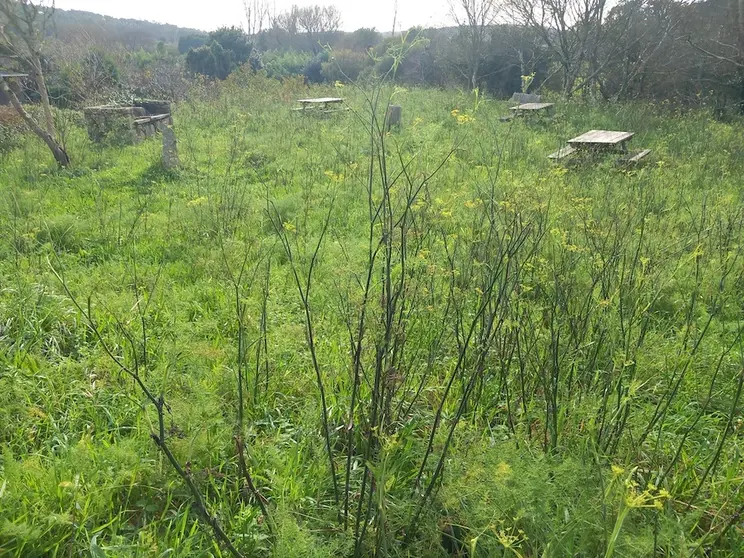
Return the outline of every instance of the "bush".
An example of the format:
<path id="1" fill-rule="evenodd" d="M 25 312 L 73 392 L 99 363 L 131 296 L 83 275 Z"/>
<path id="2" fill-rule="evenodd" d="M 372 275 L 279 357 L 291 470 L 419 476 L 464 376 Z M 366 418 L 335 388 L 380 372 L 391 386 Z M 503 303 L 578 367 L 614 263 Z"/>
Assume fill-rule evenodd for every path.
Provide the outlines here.
<path id="1" fill-rule="evenodd" d="M 325 79 L 330 82 L 341 81 L 355 81 L 364 69 L 372 65 L 372 59 L 368 54 L 346 50 L 333 51 L 329 61 L 322 64 L 322 74 Z"/>
<path id="2" fill-rule="evenodd" d="M 217 43 L 226 51 L 230 53 L 231 62 L 237 66 L 241 65 L 248 61 L 253 50 L 253 46 L 249 38 L 242 29 L 234 27 L 224 27 L 210 33 L 210 37 L 212 41 Z"/>
<path id="3" fill-rule="evenodd" d="M 222 75 L 218 68 L 218 56 L 222 56 L 224 49 L 214 42 L 208 46 L 205 45 L 189 51 L 186 58 L 186 67 L 188 71 L 212 77 L 218 77 L 223 80 L 228 74 Z"/>
<path id="4" fill-rule="evenodd" d="M 19 140 L 17 132 L 2 124 L 0 124 L 0 155 L 8 153 L 18 146 Z"/>
<path id="5" fill-rule="evenodd" d="M 5 154 L 16 148 L 20 143 L 20 138 L 24 128 L 24 124 L 20 116 L 12 107 L 0 107 L 0 154 Z"/>
<path id="6" fill-rule="evenodd" d="M 56 106 L 64 108 L 69 108 L 79 106 L 91 101 L 102 102 L 116 93 L 121 81 L 120 71 L 115 61 L 110 54 L 100 49 L 92 49 L 84 54 L 59 60 L 59 71 L 49 74 L 48 87 L 50 96 Z"/>
<path id="7" fill-rule="evenodd" d="M 360 28 L 350 34 L 348 38 L 350 43 L 350 47 L 352 50 L 365 52 L 381 43 L 382 41 L 382 34 L 373 28 Z"/>
<path id="8" fill-rule="evenodd" d="M 328 61 L 328 52 L 322 51 L 314 56 L 306 65 L 303 73 L 307 82 L 310 83 L 322 83 L 324 80 L 322 64 Z"/>
<path id="9" fill-rule="evenodd" d="M 181 54 L 186 54 L 191 50 L 204 46 L 210 43 L 210 39 L 208 35 L 204 34 L 189 34 L 179 38 L 178 45 L 178 52 Z"/>
<path id="10" fill-rule="evenodd" d="M 265 52 L 261 57 L 263 68 L 269 77 L 281 79 L 289 77 L 303 74 L 306 68 L 313 58 L 310 53 L 291 50 L 286 52 L 272 51 Z"/>
<path id="11" fill-rule="evenodd" d="M 233 71 L 250 60 L 253 47 L 247 35 L 239 28 L 233 27 L 229 28 L 222 28 L 210 33 L 211 44 L 189 49 L 186 59 L 186 67 L 190 72 L 202 74 L 213 78 L 224 79 Z M 260 65 L 256 60 L 251 64 L 254 69 Z"/>
<path id="12" fill-rule="evenodd" d="M 155 58 L 150 65 L 143 69 L 128 67 L 127 72 L 122 81 L 121 93 L 129 98 L 120 99 L 121 102 L 131 102 L 132 97 L 177 100 L 184 98 L 188 90 L 190 83 L 184 71 L 185 62 L 183 57 L 167 54 Z"/>

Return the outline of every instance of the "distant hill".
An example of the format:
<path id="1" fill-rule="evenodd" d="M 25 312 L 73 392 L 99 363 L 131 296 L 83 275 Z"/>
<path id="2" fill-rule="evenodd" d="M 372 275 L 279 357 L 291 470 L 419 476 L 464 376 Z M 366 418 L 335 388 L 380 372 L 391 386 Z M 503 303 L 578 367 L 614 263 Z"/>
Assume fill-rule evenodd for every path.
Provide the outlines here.
<path id="1" fill-rule="evenodd" d="M 84 37 L 87 41 L 105 43 L 118 43 L 129 49 L 152 49 L 161 41 L 167 44 L 177 44 L 180 36 L 196 34 L 206 34 L 198 30 L 140 20 L 115 18 L 84 11 L 56 9 L 53 28 L 48 31 L 64 42 L 73 42 Z"/>

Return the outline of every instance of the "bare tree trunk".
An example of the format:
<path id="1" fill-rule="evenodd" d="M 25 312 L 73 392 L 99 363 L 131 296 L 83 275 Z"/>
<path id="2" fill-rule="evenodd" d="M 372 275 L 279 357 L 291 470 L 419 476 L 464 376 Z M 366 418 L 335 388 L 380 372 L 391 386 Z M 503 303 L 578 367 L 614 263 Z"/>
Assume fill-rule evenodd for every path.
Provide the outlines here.
<path id="1" fill-rule="evenodd" d="M 518 54 L 519 61 L 520 65 L 520 76 L 527 76 L 528 72 L 526 66 L 524 56 L 524 54 L 520 46 L 520 48 Z M 526 93 L 528 91 L 522 91 Z"/>
<path id="2" fill-rule="evenodd" d="M 744 0 L 738 0 L 738 62 L 739 92 L 739 111 L 744 114 Z"/>
<path id="3" fill-rule="evenodd" d="M 33 132 L 47 144 L 59 166 L 64 167 L 69 166 L 70 162 L 68 155 L 51 134 L 40 127 L 34 119 L 24 108 L 16 95 L 9 87 L 7 83 L 4 79 L 0 78 L 0 90 L 9 97 L 11 104 Z M 47 91 L 44 87 L 42 91 Z"/>
<path id="4" fill-rule="evenodd" d="M 564 73 L 563 78 L 563 96 L 566 98 L 570 98 L 574 90 L 575 78 L 573 75 L 573 68 L 567 63 L 562 64 Z"/>
<path id="5" fill-rule="evenodd" d="M 392 34 L 393 39 L 396 35 L 397 18 L 398 14 L 398 0 L 394 0 L 394 13 L 393 17 Z"/>
<path id="6" fill-rule="evenodd" d="M 53 138 L 56 138 L 56 131 L 47 88 L 40 60 L 38 56 L 34 56 L 33 62 L 34 70 L 34 77 L 37 88 L 41 98 L 41 102 L 44 114 L 47 133 Z"/>

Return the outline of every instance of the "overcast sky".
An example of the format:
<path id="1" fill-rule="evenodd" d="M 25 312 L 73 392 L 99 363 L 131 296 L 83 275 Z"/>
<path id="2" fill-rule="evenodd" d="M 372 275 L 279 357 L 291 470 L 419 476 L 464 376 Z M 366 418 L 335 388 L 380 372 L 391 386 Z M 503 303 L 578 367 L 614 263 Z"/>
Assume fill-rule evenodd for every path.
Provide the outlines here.
<path id="1" fill-rule="evenodd" d="M 141 19 L 199 29 L 212 30 L 223 25 L 242 25 L 245 20 L 242 0 L 56 0 L 57 8 L 84 10 L 121 18 Z M 363 27 L 374 27 L 383 32 L 392 31 L 395 0 L 269 0 L 278 12 L 286 11 L 291 5 L 333 4 L 343 13 L 342 29 L 350 31 Z M 438 26 L 448 23 L 447 0 L 398 0 L 397 30 L 407 29 L 415 25 Z"/>

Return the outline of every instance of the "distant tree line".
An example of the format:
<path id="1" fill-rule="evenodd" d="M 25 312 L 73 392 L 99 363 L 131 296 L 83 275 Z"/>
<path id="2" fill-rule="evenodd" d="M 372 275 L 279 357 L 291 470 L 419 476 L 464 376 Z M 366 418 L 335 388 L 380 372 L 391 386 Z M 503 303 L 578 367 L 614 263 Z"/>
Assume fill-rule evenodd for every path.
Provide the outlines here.
<path id="1" fill-rule="evenodd" d="M 403 83 L 438 86 L 457 85 L 505 96 L 521 89 L 528 75 L 532 90 L 554 91 L 564 96 L 611 100 L 644 99 L 672 99 L 689 104 L 705 99 L 714 103 L 719 110 L 729 106 L 744 110 L 744 0 L 624 0 L 614 3 L 602 0 L 450 0 L 451 27 L 435 29 L 414 28 L 405 33 L 384 36 L 375 29 L 359 29 L 351 33 L 339 31 L 341 20 L 337 9 L 326 7 L 295 8 L 273 15 L 263 0 L 246 1 L 246 44 L 252 44 L 253 54 L 237 58 L 278 78 L 301 74 L 310 82 L 357 79 L 385 73 L 392 63 L 390 49 L 404 49 L 407 55 L 394 78 Z M 212 35 L 183 35 L 179 41 L 179 52 L 186 55 L 219 44 L 227 52 L 231 48 Z M 232 55 L 228 53 L 221 71 L 241 63 L 228 63 Z"/>
<path id="2" fill-rule="evenodd" d="M 450 0 L 451 28 L 415 28 L 395 35 L 368 28 L 343 33 L 340 12 L 332 6 L 293 7 L 283 12 L 273 13 L 267 0 L 245 0 L 246 16 L 242 26 L 219 29 L 209 33 L 135 21 L 103 18 L 82 12 L 57 12 L 44 29 L 39 54 L 52 104 L 67 106 L 122 100 L 138 96 L 182 97 L 195 74 L 222 80 L 242 65 L 280 79 L 300 75 L 309 83 L 363 80 L 391 72 L 394 50 L 407 53 L 391 77 L 403 84 L 476 88 L 496 96 L 508 96 L 528 85 L 531 91 L 551 91 L 562 96 L 609 100 L 646 99 L 673 99 L 683 103 L 711 102 L 717 111 L 744 110 L 744 0 L 621 0 L 611 3 L 606 0 Z M 3 56 L 0 44 L 0 67 L 24 69 L 23 61 Z M 39 89 L 30 78 L 25 82 L 28 98 L 39 99 Z M 20 0 L 4 0 L 10 5 Z M 41 3 L 48 8 L 52 0 Z"/>

